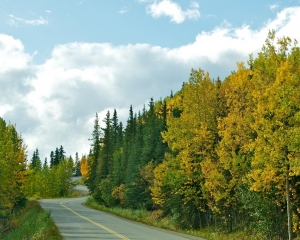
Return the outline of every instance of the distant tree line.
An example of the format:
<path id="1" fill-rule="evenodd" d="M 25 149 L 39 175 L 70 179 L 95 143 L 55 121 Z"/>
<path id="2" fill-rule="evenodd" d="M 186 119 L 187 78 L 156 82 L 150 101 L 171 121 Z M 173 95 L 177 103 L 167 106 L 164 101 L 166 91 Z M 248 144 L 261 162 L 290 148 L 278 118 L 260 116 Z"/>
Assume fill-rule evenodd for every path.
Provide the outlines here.
<path id="1" fill-rule="evenodd" d="M 73 183 L 71 177 L 80 175 L 80 164 L 78 156 L 78 153 L 76 153 L 75 158 L 75 163 L 72 157 L 66 157 L 64 149 L 62 145 L 60 147 L 50 153 L 50 165 L 48 165 L 47 158 L 45 158 L 43 165 L 39 156 L 39 151 L 37 148 L 34 152 L 30 163 L 27 170 L 27 181 L 24 187 L 27 196 L 44 197 L 65 197 L 71 194 Z"/>

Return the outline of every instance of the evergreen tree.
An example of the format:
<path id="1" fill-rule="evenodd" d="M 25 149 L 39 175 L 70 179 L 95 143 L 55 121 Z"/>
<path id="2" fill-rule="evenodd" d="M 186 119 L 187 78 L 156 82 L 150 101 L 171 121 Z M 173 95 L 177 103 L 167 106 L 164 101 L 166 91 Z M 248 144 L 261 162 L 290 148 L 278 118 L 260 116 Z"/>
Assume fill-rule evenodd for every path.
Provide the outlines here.
<path id="1" fill-rule="evenodd" d="M 124 138 L 123 125 L 121 121 L 119 124 L 117 135 L 116 147 L 114 148 L 118 150 L 119 149 L 123 146 L 123 140 Z"/>
<path id="2" fill-rule="evenodd" d="M 54 164 L 55 160 L 54 156 L 54 152 L 52 151 L 51 150 L 50 157 L 50 169 Z"/>
<path id="3" fill-rule="evenodd" d="M 143 132 L 142 134 L 143 138 L 143 146 L 141 154 L 141 165 L 143 166 L 145 165 L 152 160 L 155 160 L 155 154 L 156 140 L 156 136 L 157 132 L 156 131 L 157 126 L 156 123 L 157 123 L 156 118 L 156 114 L 155 114 L 153 98 L 152 97 L 149 103 L 149 108 L 148 112 L 147 112 L 144 120 L 145 122 Z"/>
<path id="4" fill-rule="evenodd" d="M 118 128 L 119 130 L 118 118 L 116 109 L 114 109 L 114 111 L 112 119 L 112 138 L 114 150 L 116 147 L 118 136 Z"/>
<path id="5" fill-rule="evenodd" d="M 39 155 L 39 152 L 37 148 L 33 154 L 33 156 L 31 162 L 31 167 L 32 169 L 41 170 L 42 165 L 41 162 Z"/>
<path id="6" fill-rule="evenodd" d="M 57 147 L 54 153 L 54 158 L 53 165 L 58 165 L 60 162 L 60 157 L 59 150 Z"/>
<path id="7" fill-rule="evenodd" d="M 67 160 L 67 164 L 68 164 L 72 171 L 72 175 L 74 175 L 74 170 L 73 172 L 74 168 L 74 165 L 75 167 L 74 162 L 74 161 L 71 155 L 70 154 L 69 158 L 65 159 Z"/>
<path id="8" fill-rule="evenodd" d="M 47 157 L 46 157 L 44 161 L 43 168 L 44 170 L 44 168 L 48 168 Z"/>
<path id="9" fill-rule="evenodd" d="M 66 159 L 65 158 L 65 154 L 64 156 L 65 152 L 62 145 L 61 145 L 59 149 L 59 161 L 62 160 Z"/>
<path id="10" fill-rule="evenodd" d="M 102 178 L 108 177 L 107 176 L 111 171 L 112 160 L 114 148 L 114 143 L 116 140 L 116 135 L 117 129 L 114 129 L 112 125 L 112 119 L 110 119 L 110 112 L 108 111 L 106 115 L 106 117 L 103 121 L 105 124 L 105 128 L 102 129 L 104 134 L 103 141 L 103 146 L 101 150 L 101 154 L 102 158 L 101 159 L 102 161 L 101 172 L 100 174 Z M 115 119 L 114 124 L 116 124 L 117 119 Z"/>
<path id="11" fill-rule="evenodd" d="M 122 163 L 122 170 L 124 173 L 126 173 L 130 154 L 131 154 L 131 150 L 134 142 L 135 135 L 136 129 L 135 131 L 135 126 L 136 126 L 133 112 L 132 107 L 132 105 L 131 104 L 129 111 L 129 117 L 127 121 L 127 125 L 125 129 L 124 137 L 123 142 L 123 151 L 121 165 Z M 126 174 L 125 174 L 124 175 L 124 179 L 126 178 Z"/>
<path id="12" fill-rule="evenodd" d="M 34 151 L 33 154 L 31 161 L 31 167 L 32 169 L 36 167 L 36 151 Z"/>
<path id="13" fill-rule="evenodd" d="M 78 152 L 76 152 L 75 155 L 75 160 L 73 174 L 74 172 L 75 176 L 81 176 L 80 167 L 80 161 L 78 156 Z"/>
<path id="14" fill-rule="evenodd" d="M 121 121 L 119 124 L 117 135 L 117 139 L 114 153 L 113 154 L 113 161 L 111 173 L 113 185 L 115 187 L 119 186 L 122 183 L 124 183 L 125 175 L 124 169 L 122 166 L 126 165 L 124 164 L 123 163 L 124 158 L 123 149 L 123 125 Z"/>
<path id="15" fill-rule="evenodd" d="M 91 146 L 92 148 L 88 157 L 88 177 L 86 181 L 86 184 L 90 192 L 93 193 L 95 188 L 99 183 L 96 182 L 97 170 L 98 163 L 100 160 L 100 149 L 101 149 L 100 145 L 100 141 L 101 127 L 100 129 L 98 114 L 96 113 L 94 124 L 94 128 L 92 134 L 92 139 L 89 139 L 92 141 Z"/>
<path id="16" fill-rule="evenodd" d="M 138 208 L 141 202 L 141 198 L 140 191 L 138 184 L 139 167 L 141 166 L 141 154 L 143 146 L 143 120 L 141 115 L 140 112 L 137 118 L 135 117 L 136 124 L 134 125 L 136 126 L 135 135 L 133 142 L 130 147 L 130 154 L 128 160 L 128 162 L 126 168 L 126 173 L 125 184 L 127 191 L 126 190 L 127 199 L 127 203 L 129 207 L 134 208 Z"/>

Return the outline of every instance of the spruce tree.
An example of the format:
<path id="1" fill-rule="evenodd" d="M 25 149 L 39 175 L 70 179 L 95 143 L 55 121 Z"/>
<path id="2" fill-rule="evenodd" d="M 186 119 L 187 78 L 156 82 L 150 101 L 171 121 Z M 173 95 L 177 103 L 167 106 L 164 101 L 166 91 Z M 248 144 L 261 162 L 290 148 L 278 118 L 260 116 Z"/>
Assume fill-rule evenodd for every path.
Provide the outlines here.
<path id="1" fill-rule="evenodd" d="M 112 130 L 112 121 L 110 118 L 110 112 L 108 111 L 106 115 L 106 117 L 103 121 L 105 124 L 105 128 L 101 128 L 104 134 L 102 144 L 102 148 L 100 153 L 101 159 L 99 163 L 99 179 L 105 179 L 109 173 L 111 166 L 112 162 L 113 148 L 114 144 L 113 143 L 113 134 L 114 134 Z"/>
<path id="2" fill-rule="evenodd" d="M 51 169 L 54 164 L 54 153 L 55 152 L 51 151 L 50 156 L 50 167 Z"/>
<path id="3" fill-rule="evenodd" d="M 59 161 L 66 159 L 65 158 L 65 154 L 64 156 L 65 152 L 63 146 L 61 145 L 59 149 Z"/>
<path id="4" fill-rule="evenodd" d="M 157 123 L 156 118 L 157 118 L 155 113 L 154 106 L 153 98 L 152 97 L 149 103 L 149 110 L 146 115 L 145 120 L 145 125 L 143 135 L 143 141 L 144 143 L 141 155 L 141 163 L 143 166 L 145 165 L 152 160 L 154 160 L 155 156 L 156 136 L 157 132 L 156 134 Z"/>
<path id="5" fill-rule="evenodd" d="M 39 155 L 39 152 L 37 148 L 33 154 L 33 156 L 31 162 L 31 168 L 34 169 L 41 170 L 42 165 L 41 162 Z"/>
<path id="6" fill-rule="evenodd" d="M 100 145 L 100 141 L 101 127 L 100 129 L 98 114 L 96 113 L 94 124 L 94 128 L 92 134 L 92 139 L 89 139 L 92 141 L 91 146 L 92 148 L 88 157 L 88 163 L 89 167 L 88 178 L 86 181 L 86 184 L 90 192 L 93 193 L 98 183 L 96 182 L 97 168 L 100 156 L 100 149 L 101 149 Z"/>
<path id="7" fill-rule="evenodd" d="M 75 176 L 81 176 L 80 169 L 80 161 L 78 156 L 78 152 L 76 152 L 75 157 L 74 169 L 73 171 L 75 174 Z"/>
<path id="8" fill-rule="evenodd" d="M 130 147 L 130 153 L 126 169 L 126 175 L 125 184 L 127 191 L 126 193 L 128 201 L 128 205 L 132 208 L 139 208 L 140 205 L 142 201 L 143 189 L 140 188 L 138 182 L 139 170 L 141 166 L 141 162 L 140 162 L 142 150 L 143 148 L 143 129 L 144 125 L 143 123 L 143 119 L 140 113 L 139 113 L 138 117 L 134 117 L 136 123 L 135 125 L 136 127 L 134 139 Z"/>
<path id="9" fill-rule="evenodd" d="M 122 122 L 119 122 L 119 124 L 117 134 L 117 139 L 115 149 L 117 149 L 117 150 L 121 148 L 123 145 L 124 134 L 123 130 L 123 126 Z"/>
<path id="10" fill-rule="evenodd" d="M 60 161 L 60 157 L 59 150 L 57 147 L 54 153 L 54 158 L 53 165 L 58 165 Z"/>
<path id="11" fill-rule="evenodd" d="M 113 146 L 115 150 L 115 148 L 117 143 L 118 133 L 119 124 L 118 123 L 118 118 L 116 109 L 114 109 L 114 111 L 112 119 L 112 136 Z"/>
<path id="12" fill-rule="evenodd" d="M 44 170 L 44 168 L 48 168 L 47 157 L 46 157 L 44 161 L 43 168 Z"/>
<path id="13" fill-rule="evenodd" d="M 31 161 L 31 167 L 33 170 L 36 166 L 36 151 L 34 151 L 33 154 Z"/>

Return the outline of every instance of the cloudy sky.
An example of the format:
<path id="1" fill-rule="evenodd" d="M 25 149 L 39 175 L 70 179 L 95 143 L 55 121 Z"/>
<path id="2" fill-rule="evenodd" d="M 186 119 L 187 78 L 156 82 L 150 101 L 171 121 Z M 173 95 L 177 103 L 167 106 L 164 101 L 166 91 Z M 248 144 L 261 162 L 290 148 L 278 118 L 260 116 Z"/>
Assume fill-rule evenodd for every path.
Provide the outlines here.
<path id="1" fill-rule="evenodd" d="M 267 35 L 269 29 L 275 29 L 278 36 L 289 36 L 300 40 L 300 0 L 270 1 L 200 0 L 50 0 L 0 0 L 0 116 L 8 122 L 15 124 L 28 146 L 28 154 L 30 159 L 34 150 L 38 147 L 42 159 L 49 156 L 51 150 L 63 145 L 68 155 L 89 153 L 89 140 L 96 111 L 102 120 L 108 110 L 117 109 L 120 121 L 126 123 L 130 104 L 137 112 L 152 97 L 157 100 L 179 90 L 183 82 L 188 80 L 191 68 L 201 68 L 209 72 L 212 78 L 227 76 L 231 71 L 236 69 L 236 61 L 247 61 L 249 54 L 259 51 Z"/>

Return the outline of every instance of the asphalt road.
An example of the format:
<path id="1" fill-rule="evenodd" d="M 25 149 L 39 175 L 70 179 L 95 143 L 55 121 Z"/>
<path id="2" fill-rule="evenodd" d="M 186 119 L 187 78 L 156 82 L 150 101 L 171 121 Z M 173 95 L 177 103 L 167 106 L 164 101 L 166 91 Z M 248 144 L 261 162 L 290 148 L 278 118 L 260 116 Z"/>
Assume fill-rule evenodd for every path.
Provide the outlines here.
<path id="1" fill-rule="evenodd" d="M 56 224 L 64 239 L 80 239 L 84 240 L 103 239 L 110 240 L 114 239 L 133 240 L 178 240 L 191 239 L 200 240 L 200 238 L 178 233 L 149 226 L 131 221 L 106 213 L 85 207 L 81 204 L 85 201 L 86 197 L 81 198 L 60 199 L 42 200 L 38 201 L 44 209 L 49 209 L 52 217 Z"/>

